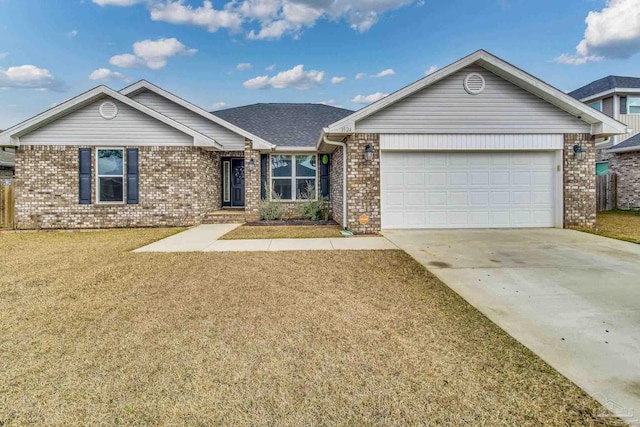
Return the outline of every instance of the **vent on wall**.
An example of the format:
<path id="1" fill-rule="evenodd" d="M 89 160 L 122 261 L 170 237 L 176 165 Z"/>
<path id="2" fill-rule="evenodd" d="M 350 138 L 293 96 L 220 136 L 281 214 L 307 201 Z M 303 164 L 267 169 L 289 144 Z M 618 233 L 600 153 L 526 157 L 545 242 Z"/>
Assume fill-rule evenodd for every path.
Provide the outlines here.
<path id="1" fill-rule="evenodd" d="M 478 95 L 484 90 L 485 86 L 485 79 L 481 74 L 477 73 L 470 73 L 465 77 L 464 82 L 464 88 L 469 94 L 474 95 Z"/>
<path id="2" fill-rule="evenodd" d="M 101 104 L 99 108 L 99 112 L 101 116 L 105 119 L 110 120 L 116 117 L 118 113 L 118 109 L 116 105 L 112 102 L 110 101 L 106 101 Z"/>

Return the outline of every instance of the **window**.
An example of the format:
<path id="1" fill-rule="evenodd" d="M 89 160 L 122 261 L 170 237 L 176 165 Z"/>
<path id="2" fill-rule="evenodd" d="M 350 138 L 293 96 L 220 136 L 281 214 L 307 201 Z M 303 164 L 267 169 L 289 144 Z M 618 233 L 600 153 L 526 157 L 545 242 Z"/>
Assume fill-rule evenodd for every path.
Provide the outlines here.
<path id="1" fill-rule="evenodd" d="M 96 154 L 97 162 L 97 193 L 98 203 L 124 203 L 124 149 L 98 149 Z"/>
<path id="2" fill-rule="evenodd" d="M 628 114 L 640 114 L 640 97 L 628 97 L 627 100 L 627 108 Z"/>
<path id="3" fill-rule="evenodd" d="M 230 161 L 224 161 L 223 166 L 223 203 L 230 203 Z"/>
<path id="4" fill-rule="evenodd" d="M 316 178 L 317 164 L 317 160 L 316 155 L 271 155 L 271 171 L 272 191 L 280 196 L 282 200 L 301 200 L 311 198 L 315 199 L 317 192 L 317 182 Z M 310 195 L 308 189 L 312 189 Z"/>
<path id="5" fill-rule="evenodd" d="M 602 102 L 601 100 L 589 104 L 590 107 L 595 109 L 598 111 L 602 112 L 603 108 Z"/>

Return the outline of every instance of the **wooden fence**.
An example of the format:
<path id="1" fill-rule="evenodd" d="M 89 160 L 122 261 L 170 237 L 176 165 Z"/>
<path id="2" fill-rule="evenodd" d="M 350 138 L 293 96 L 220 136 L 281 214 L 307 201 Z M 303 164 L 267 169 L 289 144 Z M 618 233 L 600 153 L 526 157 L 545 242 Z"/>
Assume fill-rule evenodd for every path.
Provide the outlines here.
<path id="1" fill-rule="evenodd" d="M 609 174 L 596 176 L 596 202 L 597 212 L 611 210 L 616 208 L 617 192 L 617 176 L 614 172 Z"/>
<path id="2" fill-rule="evenodd" d="M 0 180 L 0 228 L 14 228 L 14 206 L 15 202 L 14 197 L 14 182 L 9 179 Z"/>

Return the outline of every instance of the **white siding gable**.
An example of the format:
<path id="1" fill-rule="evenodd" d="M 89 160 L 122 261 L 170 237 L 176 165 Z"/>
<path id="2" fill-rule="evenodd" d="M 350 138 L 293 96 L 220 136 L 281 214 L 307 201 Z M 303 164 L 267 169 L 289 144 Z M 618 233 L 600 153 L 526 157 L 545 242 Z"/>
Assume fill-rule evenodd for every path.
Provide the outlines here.
<path id="1" fill-rule="evenodd" d="M 105 97 L 20 137 L 21 145 L 78 145 L 101 146 L 151 146 L 155 145 L 174 146 L 188 146 L 193 145 L 193 137 L 188 135 L 110 97 Z M 118 111 L 117 116 L 110 120 L 104 119 L 99 112 L 100 105 L 107 100 L 116 104 Z"/>
<path id="2" fill-rule="evenodd" d="M 477 133 L 497 134 L 502 133 L 591 133 L 590 125 L 542 99 L 499 77 L 482 67 L 474 65 L 466 68 L 418 92 L 411 95 L 356 123 L 356 132 L 363 133 Z M 485 89 L 479 95 L 471 95 L 464 89 L 463 82 L 465 77 L 472 72 L 480 73 L 486 81 Z"/>
<path id="3" fill-rule="evenodd" d="M 132 99 L 144 105 L 213 139 L 222 144 L 225 150 L 244 150 L 244 137 L 235 133 L 200 115 L 193 112 L 186 108 L 179 105 L 168 99 L 149 90 L 146 90 L 138 94 L 133 95 Z"/>

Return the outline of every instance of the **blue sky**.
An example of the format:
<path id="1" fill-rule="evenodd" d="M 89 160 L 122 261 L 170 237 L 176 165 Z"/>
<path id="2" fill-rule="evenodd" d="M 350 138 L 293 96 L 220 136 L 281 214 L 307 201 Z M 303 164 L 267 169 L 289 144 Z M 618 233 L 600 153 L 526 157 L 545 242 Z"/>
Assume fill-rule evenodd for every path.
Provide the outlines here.
<path id="1" fill-rule="evenodd" d="M 636 0 L 458 0 L 446 2 L 427 0 L 166 0 L 0 0 L 0 129 L 8 127 L 101 83 L 117 89 L 144 78 L 207 109 L 261 102 L 324 102 L 355 110 L 422 77 L 431 67 L 442 67 L 478 49 L 484 48 L 563 90 L 570 90 L 609 74 L 640 76 L 640 29 L 634 22 L 640 21 L 640 2 Z"/>

